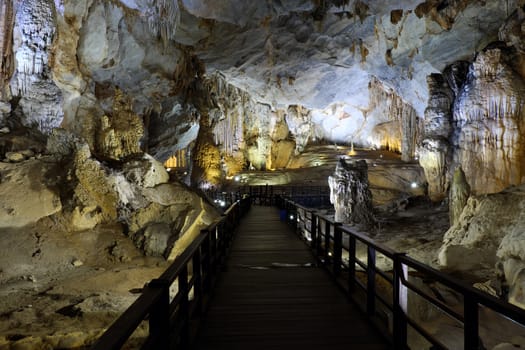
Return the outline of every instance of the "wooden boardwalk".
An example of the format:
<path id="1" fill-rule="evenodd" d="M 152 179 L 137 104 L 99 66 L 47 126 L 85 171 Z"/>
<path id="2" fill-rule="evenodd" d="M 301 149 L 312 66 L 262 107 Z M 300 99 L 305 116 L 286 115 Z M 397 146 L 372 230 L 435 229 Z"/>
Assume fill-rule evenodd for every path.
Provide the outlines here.
<path id="1" fill-rule="evenodd" d="M 390 349 L 383 337 L 369 324 L 366 318 L 341 292 L 323 269 L 315 266 L 315 261 L 308 248 L 284 223 L 279 221 L 278 209 L 272 207 L 253 206 L 238 228 L 225 271 L 221 275 L 207 315 L 195 343 L 195 350 L 234 350 L 319 349 Z"/>

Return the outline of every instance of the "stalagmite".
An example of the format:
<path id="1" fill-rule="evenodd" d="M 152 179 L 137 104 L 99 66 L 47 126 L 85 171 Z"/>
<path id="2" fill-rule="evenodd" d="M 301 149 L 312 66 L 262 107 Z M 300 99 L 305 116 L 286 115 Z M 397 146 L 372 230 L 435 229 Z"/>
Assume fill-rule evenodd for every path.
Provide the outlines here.
<path id="1" fill-rule="evenodd" d="M 425 113 L 422 141 L 419 150 L 419 163 L 424 169 L 428 184 L 429 197 L 434 201 L 439 201 L 445 198 L 449 180 L 448 174 L 448 170 L 451 160 L 451 146 L 449 140 L 449 136 L 451 132 L 451 108 L 454 97 L 453 91 L 449 86 L 444 76 L 440 74 L 432 74 L 426 79 L 431 93 Z"/>
<path id="2" fill-rule="evenodd" d="M 457 223 L 470 195 L 470 187 L 465 177 L 465 175 L 460 166 L 455 170 L 451 186 L 449 196 L 449 207 L 450 225 L 452 226 Z"/>
<path id="3" fill-rule="evenodd" d="M 335 219 L 337 222 L 362 224 L 368 226 L 374 224 L 375 220 L 373 215 L 372 196 L 369 188 L 368 175 L 368 167 L 366 161 L 362 160 L 348 163 L 341 157 L 336 167 L 334 174 L 327 179 L 330 187 L 330 200 L 335 209 Z"/>

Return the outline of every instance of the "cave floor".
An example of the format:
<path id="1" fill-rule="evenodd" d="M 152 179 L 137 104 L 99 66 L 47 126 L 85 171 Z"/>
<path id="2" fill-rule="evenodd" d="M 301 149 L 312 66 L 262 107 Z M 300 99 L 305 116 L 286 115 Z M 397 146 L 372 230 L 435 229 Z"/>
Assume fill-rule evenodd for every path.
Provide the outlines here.
<path id="1" fill-rule="evenodd" d="M 0 257 L 0 349 L 18 349 L 79 348 L 94 341 L 113 320 L 136 299 L 138 293 L 145 283 L 161 274 L 167 266 L 167 262 L 158 258 L 145 257 L 124 234 L 121 226 L 98 227 L 93 230 L 71 233 L 61 229 L 61 225 L 51 219 L 44 219 L 35 224 L 19 229 L 0 229 L 0 240 L 4 248 Z"/>

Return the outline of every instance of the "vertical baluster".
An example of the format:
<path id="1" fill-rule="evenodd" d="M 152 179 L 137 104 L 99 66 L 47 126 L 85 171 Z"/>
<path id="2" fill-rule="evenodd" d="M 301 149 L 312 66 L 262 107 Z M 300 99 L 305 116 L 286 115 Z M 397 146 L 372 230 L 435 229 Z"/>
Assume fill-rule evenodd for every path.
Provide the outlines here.
<path id="1" fill-rule="evenodd" d="M 203 293 L 206 294 L 210 293 L 212 284 L 212 280 L 211 249 L 211 233 L 207 230 L 202 230 L 200 234 L 205 234 L 206 236 L 205 240 L 203 241 L 202 250 L 203 259 L 202 264 L 202 269 L 204 277 L 203 280 Z"/>
<path id="2" fill-rule="evenodd" d="M 341 272 L 342 258 L 342 235 L 341 224 L 339 223 L 335 223 L 334 226 L 334 237 L 333 260 L 333 272 L 335 277 L 339 276 Z"/>
<path id="3" fill-rule="evenodd" d="M 404 302 L 402 299 L 402 280 L 404 277 L 404 268 L 401 259 L 405 254 L 394 254 L 393 261 L 394 259 L 393 286 L 393 327 L 394 349 L 407 349 L 407 322 L 403 306 Z"/>
<path id="4" fill-rule="evenodd" d="M 369 316 L 375 315 L 376 305 L 375 301 L 376 299 L 376 269 L 375 271 L 376 263 L 376 253 L 375 248 L 369 245 L 367 248 L 367 312 Z"/>
<path id="5" fill-rule="evenodd" d="M 354 292 L 355 290 L 356 276 L 356 240 L 355 236 L 351 235 L 349 237 L 349 246 L 348 250 L 349 254 L 349 261 L 348 288 L 350 293 Z"/>
<path id="6" fill-rule="evenodd" d="M 192 262 L 194 281 L 194 301 L 196 305 L 196 309 L 199 316 L 204 312 L 203 295 L 202 268 L 201 270 L 202 256 L 201 254 L 202 244 L 196 251 L 193 257 Z"/>
<path id="7" fill-rule="evenodd" d="M 170 347 L 170 332 L 169 321 L 170 317 L 169 310 L 169 288 L 170 284 L 169 281 L 162 279 L 153 279 L 148 285 L 149 288 L 157 289 L 161 289 L 162 295 L 155 305 L 153 305 L 150 313 L 149 326 L 149 330 L 151 338 L 157 338 L 156 348 L 164 350 L 168 350 Z"/>
<path id="8" fill-rule="evenodd" d="M 330 264 L 330 258 L 329 254 L 330 250 L 330 223 L 329 221 L 325 219 L 325 224 L 324 243 L 324 262 L 325 266 Z"/>
<path id="9" fill-rule="evenodd" d="M 316 228 L 317 232 L 316 237 L 317 237 L 316 244 L 316 256 L 319 260 L 321 258 L 321 254 L 322 252 L 321 250 L 322 236 L 321 219 L 318 215 L 317 220 L 317 226 Z"/>
<path id="10" fill-rule="evenodd" d="M 464 295 L 464 350 L 478 350 L 479 346 L 479 320 L 478 305 L 476 299 Z"/>
<path id="11" fill-rule="evenodd" d="M 217 271 L 218 259 L 219 259 L 217 249 L 217 226 L 215 226 L 209 231 L 210 241 L 210 259 L 211 263 L 210 270 L 212 272 L 213 280 L 215 277 L 215 275 Z"/>
<path id="12" fill-rule="evenodd" d="M 316 256 L 317 256 L 317 250 L 316 252 L 317 242 L 317 216 L 314 211 L 311 211 L 311 222 L 310 229 L 311 241 L 310 246 Z"/>
<path id="13" fill-rule="evenodd" d="M 178 293 L 180 293 L 181 297 L 179 308 L 181 326 L 180 343 L 180 347 L 183 349 L 187 349 L 189 342 L 189 296 L 188 279 L 188 275 L 187 264 L 181 271 L 178 277 Z"/>

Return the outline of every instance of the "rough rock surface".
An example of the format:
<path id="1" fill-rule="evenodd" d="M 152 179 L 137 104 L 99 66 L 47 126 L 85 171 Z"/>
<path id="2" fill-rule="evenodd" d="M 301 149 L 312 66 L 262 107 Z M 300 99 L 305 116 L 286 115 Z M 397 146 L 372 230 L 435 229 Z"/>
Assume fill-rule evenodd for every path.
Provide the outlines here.
<path id="1" fill-rule="evenodd" d="M 96 134 L 96 152 L 100 157 L 115 160 L 122 160 L 142 153 L 141 146 L 141 140 L 144 134 L 144 128 L 143 123 L 139 116 L 133 113 L 131 100 L 119 88 L 115 92 L 111 116 L 103 115 L 100 121 L 100 129 Z"/>
<path id="2" fill-rule="evenodd" d="M 500 193 L 470 197 L 458 220 L 446 233 L 439 254 L 439 261 L 441 265 L 449 269 L 472 273 L 481 276 L 494 276 L 496 267 L 505 284 L 510 287 L 509 301 L 521 306 L 525 306 L 522 292 L 525 284 L 522 271 L 525 271 L 525 248 L 521 242 L 523 242 L 525 203 L 525 189 L 523 185 L 518 187 L 512 187 Z"/>
<path id="3" fill-rule="evenodd" d="M 478 54 L 475 61 L 471 66 L 466 81 L 454 103 L 454 134 L 453 138 L 455 150 L 454 155 L 455 162 L 460 165 L 464 171 L 473 193 L 493 193 L 498 192 L 511 185 L 521 184 L 525 177 L 525 170 L 522 160 L 525 155 L 524 141 L 520 131 L 525 129 L 525 82 L 506 62 L 506 56 L 503 49 L 497 48 L 492 48 Z"/>
<path id="4" fill-rule="evenodd" d="M 209 123 L 220 151 L 223 175 L 228 176 L 251 164 L 258 169 L 281 168 L 287 164 L 293 141 L 297 153 L 312 139 L 350 143 L 362 146 L 384 146 L 400 152 L 404 160 L 411 160 L 416 154 L 421 122 L 433 100 L 434 86 L 427 84 L 427 75 L 440 72 L 452 63 L 466 59 L 496 37 L 500 29 L 500 38 L 520 50 L 521 16 L 520 2 L 502 0 L 480 3 L 457 1 L 436 7 L 410 0 L 382 3 L 362 1 L 324 1 L 320 3 L 293 1 L 248 4 L 233 0 L 206 2 L 201 0 L 163 1 L 127 0 L 108 2 L 94 0 L 80 4 L 72 0 L 45 2 L 20 1 L 16 4 L 14 28 L 4 21 L 6 33 L 13 29 L 15 41 L 11 51 L 14 64 L 4 77 L 12 75 L 10 90 L 0 99 L 9 114 L 12 95 L 20 98 L 13 113 L 26 125 L 38 124 L 39 129 L 47 133 L 60 124 L 84 139 L 93 152 L 107 153 L 119 159 L 113 148 L 131 147 L 122 144 L 128 141 L 135 147 L 137 138 L 157 159 L 164 161 L 177 151 L 193 147 L 202 123 Z M 440 200 L 448 180 L 439 176 L 445 171 L 448 155 L 439 153 L 439 149 L 447 147 L 440 133 L 427 136 L 421 157 L 430 179 L 430 193 Z M 130 120 L 137 135 L 125 135 L 125 128 L 113 126 L 117 121 L 111 112 L 121 90 L 134 101 L 129 107 L 139 118 Z M 516 54 L 509 59 L 519 62 L 522 56 Z M 284 123 L 290 133 L 283 137 Z M 516 183 L 512 173 L 507 183 Z M 466 154 L 455 157 L 461 163 Z M 142 122 L 145 133 L 139 131 Z M 385 94 L 377 93 L 379 86 Z"/>
<path id="5" fill-rule="evenodd" d="M 428 81 L 430 97 L 425 112 L 425 116 L 423 124 L 423 134 L 421 144 L 419 148 L 419 162 L 424 169 L 428 184 L 428 195 L 434 201 L 445 199 L 449 180 L 448 173 L 448 168 L 450 164 L 451 153 L 449 137 L 451 132 L 451 108 L 454 97 L 452 89 L 449 86 L 444 76 L 439 74 L 433 74 L 428 77 Z"/>
<path id="6" fill-rule="evenodd" d="M 59 171 L 59 167 L 55 164 L 41 160 L 29 160 L 24 162 L 14 164 L 6 163 L 0 163 L 0 198 L 2 198 L 0 205 L 0 228 L 17 227 L 21 227 L 36 222 L 40 219 L 62 211 L 62 206 L 56 181 Z"/>
<path id="7" fill-rule="evenodd" d="M 470 186 L 466 180 L 465 175 L 460 166 L 455 170 L 451 185 L 449 196 L 449 209 L 450 225 L 452 226 L 457 223 L 470 195 Z"/>
<path id="8" fill-rule="evenodd" d="M 63 117 L 62 106 L 62 93 L 52 79 L 52 72 L 50 63 L 54 41 L 56 34 L 56 24 L 54 20 L 55 10 L 55 5 L 53 1 L 34 1 L 24 0 L 16 3 L 16 12 L 13 32 L 14 70 L 10 88 L 13 96 L 19 97 L 16 113 L 20 122 L 26 127 L 34 127 L 47 134 L 54 128 L 58 127 L 62 121 Z"/>
<path id="9" fill-rule="evenodd" d="M 455 165 L 461 165 L 475 193 L 495 192 L 522 181 L 524 98 L 524 2 L 520 0 L 422 2 L 418 0 L 375 1 L 361 0 L 340 1 L 140 0 L 42 0 L 0 1 L 0 128 L 0 155 L 13 151 L 20 161 L 23 149 L 33 149 L 26 140 L 49 135 L 48 148 L 54 163 L 40 166 L 60 168 L 60 191 L 49 190 L 49 178 L 38 178 L 47 199 L 60 198 L 62 212 L 51 204 L 28 221 L 43 225 L 26 239 L 38 241 L 44 226 L 64 226 L 53 238 L 62 249 L 71 240 L 94 237 L 85 233 L 107 224 L 124 224 L 140 250 L 170 258 L 176 256 L 200 228 L 214 218 L 205 202 L 178 183 L 170 183 L 159 162 L 183 150 L 195 163 L 187 167 L 196 183 L 211 185 L 248 169 L 272 169 L 280 184 L 305 173 L 280 173 L 282 166 L 300 170 L 299 154 L 311 142 L 342 143 L 368 147 L 383 147 L 399 152 L 406 162 L 418 157 L 427 175 L 429 195 L 435 200 L 443 199 Z M 512 231 L 514 207 L 496 217 L 497 207 L 507 204 L 498 197 L 471 197 L 456 225 L 448 232 L 442 254 L 446 262 L 463 267 L 493 266 L 500 241 L 501 270 L 511 286 L 511 299 L 520 304 L 522 271 L 518 229 Z M 385 202 L 404 196 L 425 194 L 425 183 L 419 166 L 409 162 L 405 168 L 384 163 L 378 158 L 370 162 L 370 183 Z M 60 256 L 60 267 L 87 269 L 98 257 L 73 253 Z M 137 257 L 120 243 L 94 247 L 116 261 Z M 37 261 L 48 253 L 20 245 L 32 265 L 20 260 L 29 270 L 40 262 L 52 265 L 54 260 Z M 80 309 L 115 303 L 114 298 L 85 296 Z M 8 283 L 25 283 L 30 290 L 38 282 L 28 273 L 16 275 Z M 62 343 L 53 337 L 54 347 L 77 346 L 82 335 L 73 335 Z M 33 311 L 26 306 L 12 312 L 25 315 L 54 314 L 55 310 Z M 3 164 L 0 169 L 21 169 L 35 160 L 25 160 L 19 163 Z M 0 186 L 18 186 L 28 180 L 1 178 Z M 490 235 L 485 229 L 499 223 L 498 232 Z M 411 240 L 426 243 L 420 237 L 397 241 L 400 246 Z M 30 347 L 34 339 L 26 338 L 18 346 Z M 307 161 L 316 167 L 326 159 L 318 158 Z M 471 65 L 466 83 L 463 74 L 464 65 Z M 504 194 L 517 196 L 517 189 Z M 486 46 L 498 38 L 503 42 Z"/>
<path id="10" fill-rule="evenodd" d="M 119 197 L 118 193 L 115 189 L 115 179 L 110 176 L 111 170 L 101 162 L 92 156 L 88 146 L 86 144 L 80 146 L 75 154 L 74 161 L 74 173 L 77 180 L 77 185 L 75 188 L 75 196 L 78 202 L 85 207 L 96 207 L 100 209 L 102 221 L 107 222 L 116 221 L 118 216 L 117 212 Z"/>
<path id="11" fill-rule="evenodd" d="M 166 267 L 164 259 L 145 257 L 121 231 L 120 226 L 101 226 L 79 233 L 65 231 L 60 219 L 45 219 L 22 228 L 1 228 L 0 233 L 3 243 L 10 247 L 0 255 L 0 279 L 0 310 L 7 316 L 0 320 L 0 347 L 4 349 L 71 349 L 89 347 L 100 335 L 103 330 L 137 298 L 136 290 L 141 290 L 145 282 L 159 276 Z M 143 329 L 137 335 L 144 335 Z"/>
<path id="12" fill-rule="evenodd" d="M 363 11 L 359 5 L 361 1 L 353 1 L 337 6 L 316 7 L 313 2 L 288 1 L 276 3 L 239 4 L 236 0 L 225 1 L 213 5 L 196 0 L 183 2 L 186 9 L 193 15 L 214 20 L 213 31 L 203 47 L 199 47 L 200 55 L 208 66 L 222 71 L 225 76 L 239 87 L 253 94 L 256 99 L 275 106 L 302 105 L 310 109 L 323 110 L 335 102 L 343 104 L 353 120 L 362 120 L 369 105 L 368 83 L 373 75 L 390 86 L 422 116 L 428 96 L 426 77 L 429 73 L 440 71 L 449 64 L 468 55 L 488 37 L 487 33 L 495 32 L 507 16 L 505 2 L 494 1 L 481 6 L 464 7 L 463 2 L 455 2 L 434 12 L 414 11 L 420 2 L 409 1 L 383 2 L 365 2 L 369 10 Z M 347 123 L 332 115 L 326 125 Z M 391 21 L 392 10 L 402 10 L 399 20 Z M 485 18 L 489 14 L 492 21 L 478 21 L 479 16 Z M 251 13 L 250 17 L 234 15 L 245 11 Z M 450 42 L 462 42 L 451 49 Z M 439 18 L 447 18 L 445 27 Z M 473 23 L 484 23 L 480 27 Z"/>
<path id="13" fill-rule="evenodd" d="M 335 221 L 345 223 L 354 223 L 365 225 L 372 225 L 375 221 L 373 216 L 372 195 L 369 188 L 368 177 L 368 167 L 366 161 L 362 160 L 348 163 L 342 157 L 337 165 L 333 176 L 328 177 L 328 183 L 330 187 L 330 202 L 334 205 L 335 211 Z"/>

